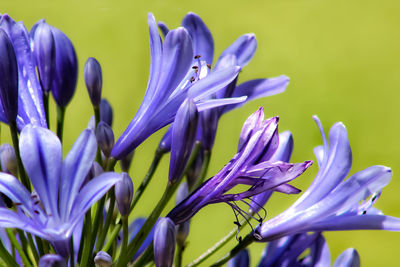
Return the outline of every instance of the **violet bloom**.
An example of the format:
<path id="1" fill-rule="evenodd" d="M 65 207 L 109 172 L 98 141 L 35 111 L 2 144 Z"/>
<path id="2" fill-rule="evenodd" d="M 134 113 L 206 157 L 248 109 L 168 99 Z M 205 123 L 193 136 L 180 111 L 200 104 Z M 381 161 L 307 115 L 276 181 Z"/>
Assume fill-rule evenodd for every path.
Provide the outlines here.
<path id="1" fill-rule="evenodd" d="M 192 39 L 190 35 L 186 29 L 182 27 L 169 31 L 163 44 L 153 15 L 150 13 L 148 17 L 150 36 L 151 66 L 148 87 L 142 103 L 137 113 L 125 131 L 115 144 L 111 156 L 117 159 L 121 159 L 143 142 L 148 137 L 155 132 L 173 121 L 179 107 L 186 98 L 192 98 L 196 104 L 199 111 L 223 105 L 242 102 L 246 97 L 239 98 L 211 100 L 207 100 L 207 97 L 228 85 L 237 75 L 240 70 L 240 66 L 231 66 L 208 74 L 209 70 L 205 61 L 201 61 L 194 53 Z M 194 65 L 194 57 L 198 59 L 196 65 Z"/>
<path id="2" fill-rule="evenodd" d="M 14 49 L 18 67 L 18 108 L 17 125 L 20 131 L 27 123 L 35 124 L 43 127 L 47 127 L 47 124 L 42 99 L 42 90 L 36 74 L 36 62 L 33 54 L 31 50 L 31 42 L 30 35 L 26 28 L 22 22 L 16 22 L 6 14 L 0 16 L 0 28 L 6 33 L 10 40 Z M 10 122 L 5 113 L 4 104 L 0 102 L 0 121 L 7 123 Z"/>
<path id="3" fill-rule="evenodd" d="M 284 236 L 313 231 L 328 231 L 367 229 L 400 231 L 400 219 L 384 215 L 372 206 L 379 196 L 382 190 L 390 181 L 392 173 L 390 168 L 383 166 L 373 166 L 359 172 L 344 180 L 351 169 L 352 158 L 351 151 L 345 126 L 341 123 L 333 124 L 329 134 L 329 145 L 318 118 L 314 117 L 320 129 L 323 139 L 323 145 L 314 149 L 320 169 L 312 184 L 296 202 L 284 212 L 262 224 L 259 229 L 263 241 L 270 241 Z"/>
<path id="4" fill-rule="evenodd" d="M 91 130 L 87 129 L 83 131 L 64 160 L 62 162 L 62 149 L 61 144 L 57 136 L 47 129 L 33 125 L 28 125 L 21 131 L 20 140 L 20 148 L 22 161 L 39 199 L 33 199 L 27 190 L 14 176 L 4 173 L 0 173 L 0 192 L 8 196 L 14 203 L 16 207 L 16 211 L 5 208 L 0 208 L 0 227 L 9 228 L 18 228 L 52 242 L 59 254 L 66 256 L 69 252 L 61 249 L 65 247 L 65 243 L 70 238 L 77 224 L 81 222 L 86 211 L 114 185 L 122 179 L 118 173 L 104 173 L 94 178 L 82 187 L 82 185 L 95 159 L 97 146 L 94 134 Z"/>
<path id="5" fill-rule="evenodd" d="M 275 78 L 259 79 L 247 81 L 237 86 L 237 77 L 226 86 L 214 94 L 210 94 L 206 99 L 213 100 L 235 97 L 247 97 L 246 101 L 237 104 L 233 104 L 218 108 L 205 110 L 199 113 L 199 122 L 198 135 L 197 139 L 202 141 L 203 148 L 206 150 L 211 150 L 214 144 L 219 118 L 225 113 L 238 107 L 251 100 L 276 94 L 283 92 L 286 88 L 289 82 L 289 78 L 283 75 Z M 184 18 L 181 24 L 188 32 L 192 40 L 194 54 L 200 56 L 200 59 L 195 59 L 194 63 L 201 60 L 207 63 L 211 69 L 211 73 L 236 66 L 243 68 L 248 64 L 256 52 L 257 42 L 254 34 L 246 34 L 240 37 L 221 54 L 214 68 L 211 67 L 214 54 L 214 43 L 213 38 L 208 28 L 199 16 L 190 12 Z M 163 150 L 168 151 L 170 148 L 170 131 L 167 131 L 160 146 Z M 164 23 L 159 23 L 160 28 L 164 34 L 168 33 L 168 29 Z"/>
<path id="6" fill-rule="evenodd" d="M 173 220 L 175 224 L 179 224 L 189 219 L 193 216 L 203 207 L 209 204 L 224 202 L 229 205 L 240 214 L 244 213 L 234 202 L 239 201 L 261 193 L 267 190 L 272 190 L 290 194 L 298 193 L 301 191 L 287 183 L 300 175 L 311 165 L 312 161 L 307 161 L 303 163 L 292 164 L 279 161 L 270 161 L 271 157 L 275 152 L 279 144 L 278 125 L 278 118 L 275 117 L 264 121 L 264 116 L 263 109 L 261 108 L 249 117 L 244 124 L 240 137 L 237 154 L 216 175 L 205 182 L 195 191 L 173 209 L 167 216 Z M 248 190 L 237 193 L 229 193 L 227 192 L 238 185 L 247 185 L 251 187 Z"/>

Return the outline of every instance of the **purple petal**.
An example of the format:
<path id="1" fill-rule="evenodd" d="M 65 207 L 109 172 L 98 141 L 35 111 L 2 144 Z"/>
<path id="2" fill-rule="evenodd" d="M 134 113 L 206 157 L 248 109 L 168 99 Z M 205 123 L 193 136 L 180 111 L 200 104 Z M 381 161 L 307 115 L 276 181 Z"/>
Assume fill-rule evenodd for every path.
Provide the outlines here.
<path id="1" fill-rule="evenodd" d="M 58 195 L 62 156 L 62 149 L 61 144 L 57 136 L 49 130 L 35 125 L 26 125 L 21 132 L 19 146 L 22 161 L 28 176 L 30 179 L 44 206 L 47 213 L 52 212 L 50 213 L 57 217 L 59 215 L 58 210 Z"/>
<path id="2" fill-rule="evenodd" d="M 62 166 L 59 202 L 59 206 L 61 218 L 65 221 L 70 212 L 74 201 L 85 179 L 91 168 L 96 155 L 97 145 L 93 131 L 86 129 L 81 134 L 75 142 L 65 159 Z"/>
<path id="3" fill-rule="evenodd" d="M 193 41 L 194 51 L 194 55 L 200 55 L 202 60 L 206 61 L 207 64 L 212 64 L 214 51 L 214 42 L 211 34 L 209 30 L 205 24 L 200 17 L 196 14 L 189 12 L 184 18 L 181 25 L 187 29 Z"/>
<path id="4" fill-rule="evenodd" d="M 238 147 L 238 152 L 242 150 L 242 149 L 247 143 L 250 138 L 254 133 L 254 130 L 259 129 L 262 124 L 264 120 L 264 114 L 263 107 L 260 107 L 256 112 L 252 114 L 248 117 L 243 125 L 240 135 Z"/>
<path id="5" fill-rule="evenodd" d="M 33 204 L 31 198 L 31 194 L 27 190 L 14 176 L 4 173 L 0 173 L 0 191 L 13 201 L 15 203 L 19 203 L 18 205 L 26 212 L 31 216 L 33 215 Z"/>
<path id="6" fill-rule="evenodd" d="M 311 262 L 312 266 L 319 267 L 330 266 L 331 259 L 330 258 L 330 253 L 328 245 L 325 239 L 322 234 L 320 234 L 317 239 L 310 247 L 310 252 Z"/>
<path id="7" fill-rule="evenodd" d="M 246 101 L 247 97 L 245 96 L 241 97 L 231 98 L 213 99 L 197 102 L 196 105 L 199 112 L 206 110 L 216 108 L 214 107 L 219 107 L 234 104 L 241 103 L 245 101 Z"/>
<path id="8" fill-rule="evenodd" d="M 257 42 L 254 34 L 245 34 L 237 39 L 234 43 L 230 46 L 220 55 L 219 60 L 230 54 L 235 55 L 238 61 L 238 65 L 242 67 L 246 66 L 249 62 L 253 56 L 256 50 L 257 46 Z"/>
<path id="9" fill-rule="evenodd" d="M 348 249 L 341 253 L 335 261 L 333 265 L 333 267 L 359 267 L 360 265 L 360 257 L 358 253 L 355 249 L 351 248 Z"/>
<path id="10" fill-rule="evenodd" d="M 277 160 L 278 161 L 289 162 L 293 149 L 294 144 L 293 139 L 291 132 L 287 131 L 283 132 L 284 133 L 279 134 L 279 145 L 277 149 L 273 155 L 272 156 L 270 160 L 273 161 Z"/>
<path id="11" fill-rule="evenodd" d="M 169 30 L 168 26 L 163 22 L 159 21 L 157 24 L 159 29 L 160 29 L 164 37 L 168 34 Z"/>
<path id="12" fill-rule="evenodd" d="M 18 228 L 43 238 L 48 239 L 49 237 L 42 231 L 43 227 L 42 225 L 37 225 L 31 220 L 27 217 L 25 216 L 21 216 L 21 214 L 17 214 L 17 213 L 6 208 L 0 208 L 0 227 L 7 228 Z"/>

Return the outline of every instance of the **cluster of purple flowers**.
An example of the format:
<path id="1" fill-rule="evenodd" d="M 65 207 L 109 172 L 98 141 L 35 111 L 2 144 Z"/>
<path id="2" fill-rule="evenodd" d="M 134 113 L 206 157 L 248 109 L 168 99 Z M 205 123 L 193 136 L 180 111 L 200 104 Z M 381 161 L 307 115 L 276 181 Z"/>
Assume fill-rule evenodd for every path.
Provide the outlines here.
<path id="1" fill-rule="evenodd" d="M 87 59 L 84 70 L 84 78 L 94 115 L 63 160 L 62 151 L 63 124 L 67 107 L 74 94 L 78 72 L 77 58 L 73 44 L 63 32 L 41 20 L 28 31 L 22 22 L 16 22 L 6 14 L 0 16 L 0 121 L 9 125 L 12 143 L 0 146 L 0 263 L 9 266 L 128 266 L 143 266 L 153 260 L 156 266 L 182 266 L 182 255 L 187 245 L 191 219 L 204 207 L 210 204 L 225 203 L 232 209 L 236 228 L 215 246 L 190 264 L 196 267 L 236 235 L 238 243 L 227 255 L 212 266 L 250 266 L 247 247 L 254 242 L 269 242 L 258 266 L 327 266 L 331 264 L 329 249 L 323 235 L 323 231 L 336 231 L 366 229 L 400 231 L 400 219 L 384 215 L 373 206 L 392 177 L 390 167 L 372 166 L 347 178 L 353 160 L 346 130 L 342 123 L 333 124 L 328 139 L 318 118 L 314 117 L 322 135 L 323 145 L 314 149 L 319 171 L 310 187 L 284 212 L 266 221 L 264 206 L 274 192 L 297 195 L 302 191 L 289 183 L 311 167 L 312 161 L 289 163 L 294 144 L 291 132 L 278 132 L 279 117 L 264 119 L 263 107 L 250 115 L 243 125 L 236 154 L 218 173 L 205 181 L 219 121 L 222 115 L 251 100 L 284 92 L 289 81 L 286 76 L 251 80 L 238 84 L 238 76 L 254 55 L 258 44 L 253 34 L 244 34 L 221 53 L 214 64 L 214 42 L 210 31 L 198 15 L 189 12 L 182 21 L 182 26 L 171 30 L 162 22 L 157 22 L 152 14 L 148 15 L 151 61 L 147 90 L 140 108 L 121 136 L 115 141 L 112 125 L 113 115 L 111 106 L 102 96 L 102 71 L 100 63 L 94 58 Z M 148 217 L 129 220 L 131 214 L 150 181 L 162 156 L 170 152 L 169 174 L 164 194 Z M 140 186 L 135 191 L 129 172 L 134 150 L 151 135 L 171 123 L 157 149 L 154 160 Z M 348 248 L 336 260 L 333 266 L 360 266 L 360 258 L 356 250 Z M 56 125 L 50 125 L 50 94 L 57 108 Z M 163 217 L 159 217 L 177 190 L 176 206 Z M 252 230 L 242 238 L 238 233 L 248 224 Z M 121 172 L 115 171 L 117 161 Z"/>

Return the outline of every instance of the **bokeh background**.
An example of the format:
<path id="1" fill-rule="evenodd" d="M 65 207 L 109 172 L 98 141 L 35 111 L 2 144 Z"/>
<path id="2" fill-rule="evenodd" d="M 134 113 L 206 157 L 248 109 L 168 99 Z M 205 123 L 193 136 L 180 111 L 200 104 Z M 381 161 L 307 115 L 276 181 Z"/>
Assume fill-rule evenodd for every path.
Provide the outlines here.
<path id="1" fill-rule="evenodd" d="M 114 109 L 114 131 L 118 138 L 137 110 L 145 92 L 149 67 L 149 48 L 147 22 L 147 12 L 153 12 L 158 20 L 166 22 L 171 28 L 179 26 L 182 18 L 187 12 L 192 11 L 200 15 L 209 27 L 214 37 L 216 56 L 242 34 L 252 32 L 256 34 L 258 41 L 258 50 L 253 60 L 241 73 L 240 80 L 277 76 L 284 73 L 292 79 L 286 93 L 249 103 L 242 108 L 224 116 L 221 121 L 208 175 L 214 175 L 235 153 L 238 137 L 243 121 L 260 106 L 264 106 L 266 116 L 280 115 L 280 129 L 293 131 L 295 143 L 293 162 L 298 162 L 314 158 L 311 148 L 322 143 L 319 131 L 310 117 L 316 113 L 320 117 L 326 130 L 336 121 L 342 121 L 347 127 L 353 152 L 353 173 L 375 164 L 387 165 L 393 168 L 393 178 L 376 205 L 384 213 L 400 217 L 399 123 L 400 55 L 400 2 L 393 0 L 372 1 L 368 0 L 338 1 L 316 0 L 245 1 L 231 0 L 227 1 L 203 0 L 114 1 L 108 0 L 84 1 L 72 0 L 25 1 L 2 1 L 0 13 L 7 13 L 17 20 L 23 20 L 28 28 L 41 18 L 66 33 L 75 45 L 80 67 L 78 85 L 73 101 L 67 108 L 64 153 L 68 151 L 75 139 L 86 126 L 92 111 L 83 80 L 83 66 L 89 56 L 96 57 L 102 65 L 104 83 L 103 94 L 111 103 Z M 360 253 L 363 266 L 395 266 L 398 262 L 400 233 L 369 231 L 326 233 L 333 259 L 346 248 L 355 247 Z M 188 246 L 184 256 L 184 263 L 190 262 L 232 229 L 234 217 L 230 208 L 226 205 L 207 206 L 193 218 Z M 145 216 L 154 206 L 166 184 L 169 158 L 165 156 L 150 186 L 131 218 Z M 135 186 L 139 185 L 152 159 L 153 154 L 164 129 L 150 138 L 137 150 L 130 173 Z M 276 194 L 266 206 L 270 218 L 287 208 L 297 197 Z M 306 173 L 293 184 L 305 190 L 318 170 L 316 164 Z M 251 249 L 252 267 L 257 263 L 265 244 L 254 244 Z M 235 244 L 234 240 L 203 266 L 209 265 Z M 9 138 L 7 132 L 3 130 L 3 140 Z M 170 203 L 168 210 L 175 204 Z"/>

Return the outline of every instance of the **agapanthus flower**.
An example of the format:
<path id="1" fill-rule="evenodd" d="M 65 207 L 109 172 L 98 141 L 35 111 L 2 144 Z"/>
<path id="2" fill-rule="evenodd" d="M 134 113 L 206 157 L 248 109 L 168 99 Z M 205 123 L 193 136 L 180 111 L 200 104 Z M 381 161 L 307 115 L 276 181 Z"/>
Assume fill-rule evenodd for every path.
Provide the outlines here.
<path id="1" fill-rule="evenodd" d="M 18 109 L 17 124 L 19 129 L 21 130 L 23 126 L 30 123 L 38 125 L 43 127 L 47 127 L 47 125 L 42 98 L 42 90 L 36 74 L 36 61 L 31 50 L 31 42 L 30 35 L 26 28 L 22 22 L 16 22 L 6 14 L 0 16 L 0 28 L 5 31 L 12 43 L 17 61 L 18 69 Z M 0 105 L 0 120 L 5 123 L 9 122 L 5 115 L 5 111 L 1 102 Z"/>
<path id="2" fill-rule="evenodd" d="M 237 86 L 237 77 L 222 89 L 207 97 L 209 100 L 236 97 L 247 97 L 246 101 L 240 103 L 228 105 L 218 108 L 205 110 L 199 113 L 199 117 L 198 140 L 201 140 L 203 148 L 207 150 L 211 150 L 215 139 L 219 118 L 225 113 L 238 107 L 251 100 L 276 94 L 283 92 L 286 88 L 289 82 L 289 78 L 283 75 L 278 77 L 265 79 L 257 79 L 244 82 Z M 199 16 L 193 13 L 188 13 L 182 21 L 181 25 L 186 29 L 192 38 L 194 54 L 201 56 L 192 63 L 197 65 L 196 61 L 203 61 L 210 67 L 212 66 L 214 51 L 214 43 L 213 38 L 208 28 Z M 243 68 L 250 62 L 256 51 L 257 45 L 257 41 L 254 34 L 246 34 L 238 38 L 238 39 L 221 53 L 215 67 L 211 68 L 211 73 L 236 66 Z M 165 150 L 169 151 L 170 140 L 169 129 L 160 145 Z M 168 33 L 168 29 L 164 23 L 159 23 L 160 28 L 164 34 Z"/>
<path id="3" fill-rule="evenodd" d="M 148 137 L 156 131 L 162 128 L 172 122 L 179 107 L 186 98 L 192 98 L 196 104 L 199 111 L 223 105 L 243 102 L 247 97 L 211 100 L 208 100 L 207 97 L 228 85 L 236 77 L 240 70 L 240 66 L 231 66 L 209 73 L 209 69 L 206 62 L 201 60 L 194 52 L 192 39 L 187 29 L 182 27 L 169 31 L 163 43 L 159 34 L 156 22 L 153 15 L 149 14 L 148 18 L 150 35 L 150 40 L 151 62 L 148 87 L 142 103 L 137 113 L 127 128 L 114 146 L 111 156 L 117 159 L 119 159 L 125 156 L 139 145 Z M 194 65 L 194 58 L 198 59 Z"/>
<path id="4" fill-rule="evenodd" d="M 390 168 L 383 166 L 372 166 L 345 179 L 350 170 L 352 162 L 352 155 L 345 126 L 341 123 L 333 124 L 329 134 L 329 144 L 326 138 L 321 124 L 318 118 L 314 117 L 320 129 L 323 139 L 323 145 L 314 149 L 320 169 L 316 177 L 310 186 L 298 200 L 289 208 L 277 216 L 263 223 L 258 230 L 262 241 L 270 241 L 284 236 L 313 231 L 327 231 L 369 229 L 400 231 L 400 219 L 384 215 L 372 206 L 380 195 L 382 190 L 390 181 L 392 173 Z"/>
<path id="5" fill-rule="evenodd" d="M 246 120 L 241 133 L 237 153 L 228 164 L 213 177 L 208 180 L 201 185 L 190 195 L 173 209 L 168 215 L 177 225 L 189 219 L 203 207 L 209 204 L 224 202 L 228 204 L 241 215 L 243 211 L 234 202 L 239 201 L 261 193 L 267 190 L 272 190 L 290 194 L 298 193 L 301 191 L 287 183 L 300 175 L 311 165 L 312 161 L 307 161 L 303 163 L 292 164 L 279 161 L 270 160 L 279 145 L 278 124 L 278 118 L 275 117 L 264 121 L 264 116 L 263 109 L 261 108 Z M 229 193 L 227 192 L 239 184 L 251 186 L 249 189 L 238 193 Z"/>
<path id="6" fill-rule="evenodd" d="M 22 161 L 28 176 L 32 183 L 38 198 L 32 196 L 28 191 L 14 176 L 4 173 L 0 173 L 0 191 L 11 199 L 16 207 L 15 211 L 5 208 L 0 208 L 0 227 L 9 228 L 18 228 L 52 242 L 57 250 L 57 243 L 65 241 L 70 238 L 77 224 L 81 222 L 86 211 L 98 200 L 116 183 L 121 180 L 120 175 L 112 172 L 104 173 L 94 178 L 82 187 L 82 185 L 94 162 L 97 147 L 94 133 L 88 129 L 84 130 L 77 140 L 64 160 L 62 161 L 62 146 L 56 135 L 47 129 L 33 125 L 28 125 L 23 128 L 20 137 L 20 148 Z M 57 251 L 64 256 L 66 251 Z"/>

